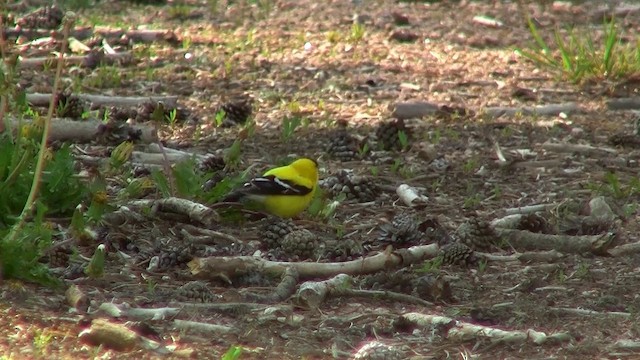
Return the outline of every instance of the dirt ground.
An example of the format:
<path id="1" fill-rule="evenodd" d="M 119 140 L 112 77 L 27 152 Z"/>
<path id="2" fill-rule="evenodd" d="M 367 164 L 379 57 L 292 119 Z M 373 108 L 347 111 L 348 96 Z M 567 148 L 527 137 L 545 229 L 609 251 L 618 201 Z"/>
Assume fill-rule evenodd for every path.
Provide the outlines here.
<path id="1" fill-rule="evenodd" d="M 603 34 L 598 2 L 417 1 L 277 1 L 248 6 L 199 1 L 152 5 L 107 1 L 77 12 L 81 25 L 174 30 L 178 42 L 112 44 L 117 51 L 134 51 L 135 62 L 121 66 L 118 85 L 82 81 L 76 92 L 128 96 L 177 95 L 180 106 L 189 111 L 188 119 L 160 130 L 164 146 L 201 154 L 221 154 L 237 137 L 239 127 L 214 127 L 216 110 L 220 104 L 246 95 L 252 98 L 256 131 L 244 142 L 239 169 L 253 165 L 256 174 L 288 157 L 306 156 L 318 159 L 323 180 L 347 168 L 376 186 L 372 199 L 344 199 L 331 217 L 302 215 L 293 222 L 315 234 L 327 248 L 334 246 L 319 262 L 353 261 L 385 250 L 378 242 L 379 226 L 406 210 L 394 189 L 403 183 L 419 189 L 429 200 L 414 211 L 420 220 L 435 219 L 450 234 L 471 218 L 488 222 L 506 216 L 509 209 L 550 203 L 539 215 L 555 234 L 586 235 L 567 229 L 567 217 L 578 216 L 589 201 L 603 195 L 617 216 L 610 226 L 595 234 L 616 233 L 615 246 L 637 242 L 638 153 L 633 143 L 612 143 L 615 135 L 634 133 L 634 113 L 608 110 L 606 100 L 637 95 L 639 83 L 627 78 L 616 82 L 600 79 L 576 85 L 517 56 L 514 49 L 533 44 L 525 16 L 531 16 L 546 39 L 569 28 L 592 32 L 597 42 Z M 486 260 L 466 266 L 444 264 L 428 271 L 419 263 L 394 278 L 397 268 L 386 268 L 384 280 L 354 274 L 354 288 L 390 290 L 421 298 L 420 294 L 398 290 L 404 278 L 428 275 L 446 283 L 452 293 L 429 300 L 429 306 L 386 296 L 331 296 L 313 309 L 289 299 L 257 307 L 246 293 L 270 294 L 279 280 L 246 277 L 240 279 L 210 278 L 186 291 L 184 285 L 195 279 L 186 263 L 200 252 L 182 254 L 186 218 L 159 216 L 104 229 L 110 244 L 105 277 L 95 280 L 82 277 L 65 280 L 78 286 L 88 299 L 89 313 L 69 309 L 64 290 L 11 281 L 1 282 L 0 359 L 47 358 L 178 358 L 219 359 L 234 344 L 245 349 L 240 359 L 297 359 L 352 358 L 364 344 L 376 341 L 391 348 L 385 355 L 369 355 L 371 359 L 463 359 L 638 358 L 637 346 L 622 346 L 620 340 L 636 341 L 640 336 L 635 314 L 640 308 L 640 259 L 635 252 L 607 254 L 565 252 L 554 261 Z M 146 330 L 137 331 L 177 352 L 167 354 L 147 349 L 117 351 L 80 342 L 77 335 L 98 317 L 132 327 L 127 317 L 116 319 L 96 310 L 104 302 L 143 308 L 178 307 L 179 314 L 142 322 Z M 424 101 L 464 112 L 453 115 L 446 111 L 406 122 L 410 139 L 401 150 L 372 149 L 343 162 L 331 152 L 332 144 L 343 130 L 358 140 L 373 138 L 380 124 L 392 120 L 393 105 L 404 101 Z M 301 255 L 289 257 L 264 248 L 264 220 L 246 220 L 239 224 L 221 223 L 210 229 L 237 239 L 237 243 L 209 243 L 207 256 L 261 255 L 268 260 L 316 261 Z M 532 331 L 569 335 L 561 340 L 536 344 L 529 338 L 504 342 L 483 333 L 460 340 L 437 326 L 406 324 L 402 316 L 410 312 L 445 316 L 463 323 L 510 331 Z M 560 116 L 517 115 L 494 118 L 483 115 L 483 108 L 545 105 L 574 102 L 581 110 Z M 50 92 L 54 72 L 24 70 L 19 83 L 29 92 Z M 616 19 L 623 40 L 636 41 L 640 24 L 637 13 Z M 178 329 L 175 319 L 228 326 L 225 332 Z M 97 77 L 100 70 L 66 69 L 63 82 L 70 87 L 77 79 Z M 290 138 L 283 138 L 282 118 L 304 118 Z M 522 251 L 508 244 L 477 251 L 506 256 Z M 205 304 L 237 304 L 229 307 L 182 307 L 180 295 Z M 591 146 L 588 151 L 560 151 L 547 143 Z M 432 242 L 421 236 L 393 247 L 428 246 Z M 75 251 L 90 257 L 96 244 L 78 244 Z M 148 266 L 151 254 L 167 261 L 153 271 Z M 78 149 L 96 154 L 101 145 L 82 145 Z M 500 24 L 480 24 L 475 16 L 496 19 Z M 23 53 L 36 56 L 35 46 L 24 46 Z M 498 147 L 507 159 L 500 164 Z M 139 262 L 123 260 L 122 252 Z"/>

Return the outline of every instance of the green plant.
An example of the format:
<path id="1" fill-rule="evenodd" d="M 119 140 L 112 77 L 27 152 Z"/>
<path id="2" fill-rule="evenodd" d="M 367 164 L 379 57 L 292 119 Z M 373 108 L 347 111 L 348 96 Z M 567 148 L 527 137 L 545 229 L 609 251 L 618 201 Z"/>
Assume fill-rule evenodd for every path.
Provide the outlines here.
<path id="1" fill-rule="evenodd" d="M 296 116 L 288 117 L 287 115 L 282 122 L 282 137 L 285 141 L 290 139 L 295 131 L 295 129 L 301 125 L 303 121 L 302 117 Z"/>
<path id="2" fill-rule="evenodd" d="M 403 163 L 402 159 L 396 158 L 390 169 L 392 173 L 398 173 L 400 168 L 403 164 Z"/>
<path id="3" fill-rule="evenodd" d="M 478 166 L 477 160 L 474 158 L 469 158 L 465 163 L 463 166 L 463 172 L 468 174 L 474 172 L 475 170 Z"/>
<path id="4" fill-rule="evenodd" d="M 166 120 L 169 124 L 171 128 L 174 128 L 176 123 L 177 115 L 177 109 L 173 108 L 175 109 L 170 110 L 168 115 L 164 115 Z"/>
<path id="5" fill-rule="evenodd" d="M 407 149 L 409 145 L 409 140 L 407 135 L 404 131 L 400 130 L 397 135 L 399 142 L 403 151 Z"/>
<path id="6" fill-rule="evenodd" d="M 420 272 L 431 273 L 439 273 L 441 267 L 443 262 L 443 258 L 442 256 L 438 256 L 434 258 L 423 262 L 421 269 L 420 267 Z"/>
<path id="7" fill-rule="evenodd" d="M 91 76 L 87 76 L 84 81 L 84 86 L 96 88 L 116 88 L 122 86 L 122 80 L 127 78 L 126 74 L 122 74 L 122 69 L 114 66 L 100 66 L 94 70 Z"/>
<path id="8" fill-rule="evenodd" d="M 243 350 L 244 349 L 240 346 L 234 345 L 229 348 L 226 353 L 222 356 L 221 360 L 239 360 Z"/>
<path id="9" fill-rule="evenodd" d="M 318 188 L 307 210 L 308 214 L 312 217 L 316 218 L 329 219 L 334 215 L 339 205 L 346 199 L 346 195 L 342 194 L 338 195 L 335 199 L 328 199 L 325 195 L 322 189 Z"/>
<path id="10" fill-rule="evenodd" d="M 46 356 L 46 349 L 50 346 L 52 341 L 54 337 L 52 333 L 46 330 L 38 329 L 34 331 L 33 338 L 33 346 L 36 353 L 42 357 Z"/>
<path id="11" fill-rule="evenodd" d="M 100 243 L 97 247 L 89 263 L 84 270 L 87 275 L 92 278 L 98 278 L 102 277 L 104 273 L 105 253 L 105 245 Z"/>
<path id="12" fill-rule="evenodd" d="M 357 44 L 364 38 L 365 32 L 365 27 L 362 23 L 358 22 L 353 22 L 349 39 L 352 43 Z"/>
<path id="13" fill-rule="evenodd" d="M 538 67 L 548 69 L 561 75 L 576 83 L 593 78 L 607 78 L 616 79 L 630 74 L 640 70 L 640 44 L 622 45 L 614 19 L 603 26 L 604 35 L 602 44 L 595 45 L 592 33 L 579 33 L 574 30 L 570 30 L 565 38 L 558 29 L 554 31 L 552 44 L 547 43 L 539 32 L 532 19 L 528 19 L 529 29 L 537 47 L 532 50 L 516 49 L 517 53 L 530 60 Z"/>
<path id="14" fill-rule="evenodd" d="M 338 43 L 341 39 L 341 34 L 337 31 L 333 30 L 326 33 L 326 38 L 330 43 L 334 44 Z"/>
<path id="15" fill-rule="evenodd" d="M 226 113 L 224 110 L 220 109 L 216 114 L 214 120 L 217 127 L 218 127 L 222 126 L 224 119 L 225 119 Z"/>
<path id="16" fill-rule="evenodd" d="M 478 271 L 479 273 L 483 273 L 486 271 L 488 263 L 486 259 L 482 259 L 478 264 Z"/>

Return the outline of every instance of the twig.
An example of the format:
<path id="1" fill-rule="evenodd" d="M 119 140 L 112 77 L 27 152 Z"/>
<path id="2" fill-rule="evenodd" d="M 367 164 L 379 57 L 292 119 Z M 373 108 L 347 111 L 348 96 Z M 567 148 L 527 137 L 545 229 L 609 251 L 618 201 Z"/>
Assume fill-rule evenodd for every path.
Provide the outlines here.
<path id="1" fill-rule="evenodd" d="M 514 116 L 518 114 L 526 115 L 545 116 L 555 116 L 561 113 L 576 113 L 581 111 L 581 109 L 576 103 L 570 102 L 571 103 L 551 104 L 541 106 L 529 107 L 519 107 L 515 108 L 509 107 L 489 107 L 484 109 L 484 114 L 495 119 L 502 116 Z"/>
<path id="2" fill-rule="evenodd" d="M 540 345 L 550 341 L 561 342 L 566 342 L 572 339 L 568 333 L 555 333 L 548 335 L 545 333 L 530 329 L 523 331 L 516 331 L 504 330 L 458 321 L 448 317 L 418 313 L 413 312 L 402 315 L 406 320 L 419 326 L 430 328 L 438 329 L 442 332 L 444 337 L 454 340 L 466 341 L 474 339 L 487 338 L 497 342 L 518 343 L 525 343 L 530 341 L 535 344 Z"/>
<path id="3" fill-rule="evenodd" d="M 159 96 L 137 97 L 111 96 L 87 94 L 73 94 L 73 96 L 81 100 L 89 102 L 95 107 L 102 106 L 112 106 L 135 107 L 141 104 L 150 102 L 155 103 L 162 103 L 165 107 L 174 108 L 178 106 L 178 96 Z M 50 102 L 52 98 L 52 94 L 40 93 L 32 93 L 26 95 L 26 101 L 35 106 L 41 106 Z"/>
<path id="4" fill-rule="evenodd" d="M 438 255 L 439 247 L 435 244 L 420 246 L 380 253 L 374 256 L 346 262 L 332 263 L 316 263 L 282 262 L 271 261 L 249 256 L 194 258 L 188 265 L 193 275 L 200 278 L 218 278 L 222 274 L 231 279 L 237 276 L 258 271 L 281 275 L 287 267 L 294 267 L 298 272 L 301 279 L 332 277 L 342 273 L 351 275 L 366 274 L 421 262 L 428 258 L 432 258 Z"/>

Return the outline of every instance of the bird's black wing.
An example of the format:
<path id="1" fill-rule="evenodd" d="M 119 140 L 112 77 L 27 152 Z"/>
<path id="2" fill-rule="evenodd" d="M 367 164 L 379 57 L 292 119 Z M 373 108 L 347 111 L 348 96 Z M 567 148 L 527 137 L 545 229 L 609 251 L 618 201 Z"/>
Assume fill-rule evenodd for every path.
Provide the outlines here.
<path id="1" fill-rule="evenodd" d="M 302 185 L 296 184 L 289 180 L 281 179 L 273 175 L 269 175 L 252 179 L 251 181 L 245 184 L 242 191 L 248 194 L 261 195 L 296 195 L 301 196 L 309 194 L 312 190 L 312 189 Z"/>

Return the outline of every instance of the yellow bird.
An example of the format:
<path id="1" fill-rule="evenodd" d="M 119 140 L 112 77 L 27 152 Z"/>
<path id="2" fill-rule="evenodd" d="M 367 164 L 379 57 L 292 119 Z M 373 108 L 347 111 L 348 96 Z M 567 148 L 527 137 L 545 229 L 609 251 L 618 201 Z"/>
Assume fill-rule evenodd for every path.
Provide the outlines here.
<path id="1" fill-rule="evenodd" d="M 288 165 L 271 169 L 266 172 L 261 176 L 255 178 L 244 184 L 242 188 L 229 194 L 223 201 L 228 202 L 234 202 L 247 200 L 257 203 L 266 211 L 274 215 L 285 218 L 294 217 L 306 209 L 312 200 L 316 191 L 318 182 L 318 165 L 316 161 L 308 158 L 300 158 Z"/>

